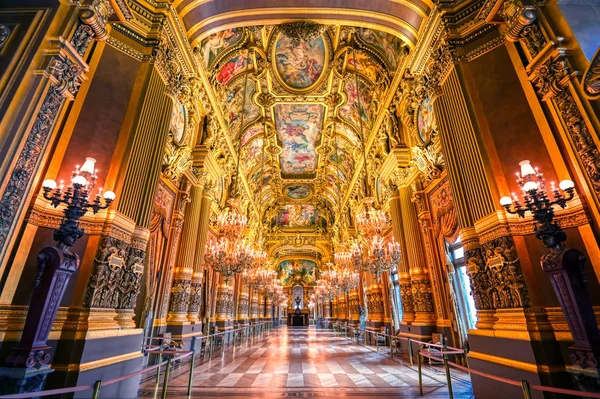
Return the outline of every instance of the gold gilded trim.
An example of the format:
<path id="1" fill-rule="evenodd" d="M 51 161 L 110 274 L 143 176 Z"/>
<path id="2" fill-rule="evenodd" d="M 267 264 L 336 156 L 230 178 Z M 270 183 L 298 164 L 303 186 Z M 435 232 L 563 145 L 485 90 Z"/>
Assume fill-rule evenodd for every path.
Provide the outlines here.
<path id="1" fill-rule="evenodd" d="M 186 34 L 189 40 L 197 32 L 209 24 L 232 18 L 235 19 L 243 17 L 260 16 L 259 19 L 248 20 L 241 22 L 239 20 L 234 23 L 227 23 L 202 33 L 191 42 L 191 48 L 195 47 L 200 41 L 211 34 L 215 33 L 222 30 L 237 27 L 241 25 L 265 25 L 274 24 L 278 23 L 272 19 L 265 19 L 265 15 L 274 15 L 282 18 L 278 21 L 282 22 L 286 20 L 285 15 L 290 14 L 306 13 L 308 15 L 318 13 L 328 15 L 332 15 L 333 18 L 312 18 L 317 22 L 328 24 L 345 24 L 379 30 L 394 35 L 398 36 L 413 49 L 415 43 L 410 39 L 404 33 L 386 26 L 370 23 L 363 23 L 359 21 L 349 20 L 343 19 L 344 16 L 364 16 L 364 12 L 356 10 L 345 9 L 309 8 L 298 8 L 274 9 L 261 9 L 237 11 L 229 12 L 217 15 L 203 20 L 190 27 Z M 416 37 L 419 35 L 417 29 L 406 21 L 398 18 L 383 14 L 373 12 L 368 15 L 400 26 L 410 32 Z M 426 18 L 426 14 L 421 10 L 419 14 L 422 18 Z"/>
<path id="2" fill-rule="evenodd" d="M 83 372 L 107 366 L 118 363 L 135 359 L 144 355 L 140 351 L 137 351 L 129 353 L 89 362 L 80 364 L 69 364 L 68 366 L 62 365 L 52 365 L 53 368 L 60 371 L 76 371 Z"/>
<path id="3" fill-rule="evenodd" d="M 536 374 L 539 373 L 555 373 L 564 371 L 564 366 L 557 366 L 541 365 L 500 357 L 479 352 L 469 352 L 468 357 L 508 367 L 517 369 Z"/>
<path id="4" fill-rule="evenodd" d="M 343 10 L 348 15 L 365 15 L 366 12 L 369 15 L 381 15 L 383 20 L 387 20 L 391 21 L 398 18 L 376 12 L 369 10 L 360 10 L 350 11 L 353 9 L 339 8 L 307 7 L 291 7 L 284 9 L 280 8 L 268 9 L 259 9 L 235 11 L 229 11 L 218 14 L 210 18 L 205 19 L 204 21 L 216 21 L 224 19 L 228 15 L 233 14 L 237 15 L 242 14 L 243 16 L 260 15 L 266 12 L 269 14 L 289 14 L 292 9 L 294 14 L 300 11 L 306 13 L 309 18 L 312 13 L 321 13 L 338 14 L 343 15 Z M 405 6 L 416 13 L 423 18 L 427 17 L 427 12 L 416 4 L 406 0 L 395 0 L 394 3 L 400 4 Z M 211 2 L 213 0 L 197 0 L 190 3 L 178 12 L 178 14 L 182 20 L 189 12 L 205 3 Z M 431 7 L 430 0 L 423 1 Z M 206 22 L 205 25 L 211 22 Z M 194 28 L 195 24 L 190 30 Z"/>

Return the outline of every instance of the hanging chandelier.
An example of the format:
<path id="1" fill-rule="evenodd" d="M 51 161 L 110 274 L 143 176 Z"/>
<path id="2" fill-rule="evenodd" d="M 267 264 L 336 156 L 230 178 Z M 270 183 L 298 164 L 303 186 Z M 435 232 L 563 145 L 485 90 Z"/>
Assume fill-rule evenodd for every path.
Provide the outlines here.
<path id="1" fill-rule="evenodd" d="M 400 245 L 393 239 L 386 244 L 383 234 L 389 225 L 389 219 L 387 215 L 384 211 L 374 207 L 375 200 L 370 194 L 368 160 L 366 150 L 366 141 L 363 129 L 362 118 L 359 118 L 361 140 L 363 141 L 363 157 L 365 172 L 365 197 L 363 201 L 364 206 L 362 212 L 356 215 L 356 225 L 357 229 L 360 233 L 361 237 L 356 240 L 351 250 L 351 258 L 355 268 L 355 272 L 366 271 L 373 273 L 376 277 L 378 281 L 382 273 L 389 271 L 401 261 L 401 252 Z M 354 74 L 358 106 L 361 110 L 361 97 L 357 71 L 355 67 Z M 356 52 L 353 50 L 354 64 L 356 65 Z"/>
<path id="2" fill-rule="evenodd" d="M 234 275 L 240 273 L 251 266 L 254 262 L 256 254 L 253 248 L 243 238 L 243 234 L 248 225 L 248 218 L 240 212 L 241 199 L 233 197 L 227 200 L 227 207 L 217 216 L 216 227 L 218 234 L 216 241 L 212 241 L 208 243 L 205 255 L 205 260 L 207 264 L 224 277 L 226 282 Z M 237 148 L 237 161 L 235 177 L 229 191 L 230 195 L 235 195 L 238 188 L 239 176 L 241 172 L 242 132 L 244 125 L 244 119 L 246 103 L 246 96 L 248 75 L 249 71 L 245 75 L 240 124 L 239 144 Z"/>

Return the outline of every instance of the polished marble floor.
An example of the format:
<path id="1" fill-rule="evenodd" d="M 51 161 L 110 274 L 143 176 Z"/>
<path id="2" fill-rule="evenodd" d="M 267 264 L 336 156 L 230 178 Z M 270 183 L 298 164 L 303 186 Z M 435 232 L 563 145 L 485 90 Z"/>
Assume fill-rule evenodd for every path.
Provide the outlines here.
<path id="1" fill-rule="evenodd" d="M 212 359 L 204 361 L 199 356 L 194 372 L 192 397 L 242 397 L 265 398 L 288 397 L 331 397 L 406 398 L 419 397 L 417 369 L 401 359 L 390 359 L 389 354 L 377 353 L 372 348 L 354 343 L 329 331 L 312 327 L 297 329 L 282 327 L 273 331 L 270 336 L 237 346 L 235 352 L 230 349 L 222 353 L 216 352 Z M 424 398 L 448 398 L 445 376 L 441 369 L 426 367 L 423 374 Z M 172 373 L 168 391 L 168 398 L 187 397 L 188 367 L 184 366 Z M 455 371 L 453 380 L 454 398 L 465 399 L 472 397 L 468 376 Z M 154 384 L 148 383 L 141 388 L 140 397 L 154 396 Z"/>

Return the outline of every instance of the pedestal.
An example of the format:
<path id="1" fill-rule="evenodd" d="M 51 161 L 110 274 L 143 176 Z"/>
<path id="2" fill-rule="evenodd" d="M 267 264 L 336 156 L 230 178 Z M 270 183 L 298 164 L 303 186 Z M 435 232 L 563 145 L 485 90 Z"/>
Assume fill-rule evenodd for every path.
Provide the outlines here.
<path id="1" fill-rule="evenodd" d="M 47 364 L 38 369 L 32 368 L 18 368 L 4 367 L 0 368 L 0 393 L 5 394 L 11 394 L 24 393 L 39 392 L 43 390 L 47 375 L 55 371 L 48 366 Z"/>

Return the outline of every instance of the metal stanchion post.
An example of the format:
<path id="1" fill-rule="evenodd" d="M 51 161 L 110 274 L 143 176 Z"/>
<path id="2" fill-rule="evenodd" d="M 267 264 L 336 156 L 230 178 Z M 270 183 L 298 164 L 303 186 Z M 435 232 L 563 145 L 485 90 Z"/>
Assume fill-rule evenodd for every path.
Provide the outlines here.
<path id="1" fill-rule="evenodd" d="M 531 399 L 531 394 L 529 384 L 526 380 L 522 380 L 521 382 L 523 394 L 524 399 Z"/>
<path id="2" fill-rule="evenodd" d="M 414 366 L 413 361 L 412 344 L 412 342 L 410 338 L 408 338 L 409 355 L 410 365 L 413 366 Z"/>
<path id="3" fill-rule="evenodd" d="M 209 359 L 212 359 L 213 350 L 213 346 L 214 336 L 211 336 L 210 339 L 209 357 Z"/>
<path id="4" fill-rule="evenodd" d="M 167 396 L 168 384 L 169 373 L 171 364 L 171 357 L 167 358 L 167 363 L 163 382 L 163 386 L 161 398 L 166 399 Z"/>
<path id="5" fill-rule="evenodd" d="M 420 396 L 423 396 L 422 374 L 422 360 L 420 352 L 420 349 L 417 354 L 418 358 L 418 370 L 419 384 L 419 388 Z"/>
<path id="6" fill-rule="evenodd" d="M 391 336 L 390 335 L 389 340 L 390 354 L 390 358 L 393 358 L 393 344 L 392 340 L 393 341 Z"/>
<path id="7" fill-rule="evenodd" d="M 379 350 L 378 339 L 379 334 L 377 333 L 375 334 L 376 348 L 376 352 L 380 351 Z"/>
<path id="8" fill-rule="evenodd" d="M 445 369 L 447 381 L 448 390 L 448 394 L 450 399 L 453 399 L 453 393 L 451 377 L 449 364 L 448 363 L 448 358 L 447 354 L 443 354 L 443 362 Z M 445 345 L 444 345 L 443 349 L 445 352 L 446 348 Z"/>
<path id="9" fill-rule="evenodd" d="M 192 353 L 191 355 L 190 366 L 188 384 L 188 388 L 187 392 L 188 396 L 191 395 L 192 384 L 193 378 L 193 372 L 195 364 L 195 359 L 196 341 L 196 337 L 192 337 L 191 349 Z"/>
<path id="10" fill-rule="evenodd" d="M 160 364 L 157 368 L 156 377 L 155 391 L 155 395 L 157 394 L 159 386 L 160 380 L 160 374 L 161 368 Z M 159 361 L 158 363 L 159 365 L 162 361 L 162 354 L 159 353 L 158 359 Z"/>
<path id="11" fill-rule="evenodd" d="M 100 390 L 102 383 L 102 381 L 101 380 L 97 380 L 94 384 L 92 399 L 99 399 L 100 397 Z"/>

